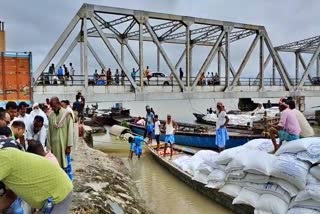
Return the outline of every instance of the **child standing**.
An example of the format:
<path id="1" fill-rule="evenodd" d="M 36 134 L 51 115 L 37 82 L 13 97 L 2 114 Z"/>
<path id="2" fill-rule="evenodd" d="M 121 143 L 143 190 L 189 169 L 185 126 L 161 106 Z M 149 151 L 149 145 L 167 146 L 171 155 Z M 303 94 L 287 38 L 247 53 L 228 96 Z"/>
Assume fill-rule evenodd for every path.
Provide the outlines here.
<path id="1" fill-rule="evenodd" d="M 157 144 L 157 152 L 159 152 L 160 142 L 160 126 L 161 124 L 158 118 L 158 115 L 155 115 L 155 127 L 154 129 L 155 133 L 155 137 Z"/>

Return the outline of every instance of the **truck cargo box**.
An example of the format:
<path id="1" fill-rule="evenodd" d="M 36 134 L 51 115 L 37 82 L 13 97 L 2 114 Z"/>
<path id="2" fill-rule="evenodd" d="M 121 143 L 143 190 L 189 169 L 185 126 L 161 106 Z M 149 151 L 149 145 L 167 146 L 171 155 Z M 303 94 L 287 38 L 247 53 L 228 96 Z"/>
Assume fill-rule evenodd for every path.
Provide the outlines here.
<path id="1" fill-rule="evenodd" d="M 31 86 L 31 61 L 32 57 L 31 52 L 25 52 L 21 53 L 15 52 L 0 52 L 0 106 L 4 106 L 7 101 L 18 101 L 16 102 L 24 101 L 30 104 L 31 100 L 31 91 L 32 93 Z"/>

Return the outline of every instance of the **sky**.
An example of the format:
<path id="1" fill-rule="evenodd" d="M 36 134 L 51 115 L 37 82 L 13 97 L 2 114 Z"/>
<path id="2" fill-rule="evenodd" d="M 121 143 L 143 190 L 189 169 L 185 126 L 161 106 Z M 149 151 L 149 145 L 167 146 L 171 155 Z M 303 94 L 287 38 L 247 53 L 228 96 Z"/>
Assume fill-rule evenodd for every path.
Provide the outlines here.
<path id="1" fill-rule="evenodd" d="M 83 3 L 87 3 L 110 6 L 190 16 L 260 25 L 264 25 L 274 46 L 276 46 L 297 40 L 319 35 L 320 31 L 318 22 L 319 16 L 320 1 L 316 0 L 240 0 L 162 0 L 158 1 L 150 0 L 89 0 L 85 1 L 77 0 L 30 0 L 26 1 L 16 0 L 1 0 L 0 13 L 0 20 L 6 22 L 7 51 L 13 51 L 18 52 L 31 51 L 33 55 L 33 71 L 37 68 L 46 55 Z M 241 62 L 244 54 L 249 47 L 250 42 L 253 38 L 245 44 L 231 46 L 231 54 L 233 66 L 237 69 Z M 111 56 L 107 49 L 104 49 L 102 41 L 92 41 L 93 46 L 102 57 L 104 63 L 113 70 L 118 67 L 116 63 Z M 152 71 L 156 69 L 156 47 L 151 43 L 145 44 L 145 65 L 150 65 Z M 208 48 L 200 48 L 194 51 L 195 60 L 193 64 L 193 72 L 196 72 L 200 67 L 209 51 Z M 173 62 L 177 61 L 179 54 L 183 51 L 183 46 L 164 46 Z M 80 70 L 79 65 L 79 47 L 76 47 L 74 51 L 68 59 L 66 63 L 73 62 L 76 70 Z M 281 55 L 290 73 L 293 74 L 294 70 L 294 55 Z M 249 75 L 253 70 L 258 72 L 257 58 L 253 58 L 251 64 L 249 63 L 246 71 Z M 90 54 L 89 59 L 89 73 L 93 73 L 94 69 L 100 69 L 98 65 Z M 127 51 L 125 54 L 126 60 L 125 64 L 129 70 L 136 65 Z M 72 39 L 67 41 L 60 54 L 60 51 L 52 62 L 56 63 Z M 165 60 L 161 60 L 161 71 L 167 73 L 168 69 L 164 61 Z M 210 71 L 216 71 L 214 61 L 209 68 Z M 135 51 L 139 51 L 137 44 L 131 44 Z M 119 45 L 113 43 L 117 51 L 119 51 Z"/>

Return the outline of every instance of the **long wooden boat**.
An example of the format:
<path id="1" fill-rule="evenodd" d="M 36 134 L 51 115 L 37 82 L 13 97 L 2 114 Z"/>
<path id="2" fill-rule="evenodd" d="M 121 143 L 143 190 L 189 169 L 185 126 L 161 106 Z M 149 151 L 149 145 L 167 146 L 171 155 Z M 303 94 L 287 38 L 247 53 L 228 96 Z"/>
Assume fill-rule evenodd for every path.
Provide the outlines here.
<path id="1" fill-rule="evenodd" d="M 178 129 L 175 134 L 175 144 L 182 145 L 194 147 L 212 149 L 217 149 L 219 148 L 215 145 L 215 141 L 216 133 L 213 128 L 203 127 L 193 124 L 182 123 L 178 123 Z M 263 138 L 265 137 L 263 133 L 257 134 L 254 133 L 250 130 L 236 130 L 228 129 L 229 139 L 226 144 L 226 148 L 231 148 L 239 146 L 244 144 L 249 141 L 253 139 L 259 138 Z M 145 127 L 132 122 L 128 124 L 131 129 L 133 133 L 143 136 L 144 135 Z M 165 134 L 160 134 L 160 140 L 163 141 L 165 140 Z"/>
<path id="2" fill-rule="evenodd" d="M 154 149 L 153 147 L 148 147 L 148 149 L 151 153 L 156 161 L 164 167 L 172 174 L 195 190 L 211 199 L 213 201 L 230 210 L 234 213 L 239 214 L 253 214 L 254 212 L 254 208 L 250 206 L 244 205 L 233 205 L 232 202 L 234 198 L 230 196 L 220 192 L 216 189 L 209 188 L 205 187 L 205 185 L 197 181 L 193 180 L 192 181 L 192 176 L 185 172 L 175 165 L 170 161 L 158 155 L 158 154 Z M 180 155 L 174 155 L 173 160 L 179 156 Z"/>

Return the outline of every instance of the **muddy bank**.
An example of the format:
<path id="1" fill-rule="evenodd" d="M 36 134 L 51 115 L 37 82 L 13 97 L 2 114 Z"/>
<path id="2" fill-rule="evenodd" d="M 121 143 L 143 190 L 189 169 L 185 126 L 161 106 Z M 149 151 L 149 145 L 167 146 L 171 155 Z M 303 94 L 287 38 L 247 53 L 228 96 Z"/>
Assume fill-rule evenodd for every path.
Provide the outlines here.
<path id="1" fill-rule="evenodd" d="M 114 157 L 88 147 L 85 143 L 83 139 L 80 139 L 76 150 L 73 151 L 74 188 L 74 196 L 72 213 L 84 213 L 88 214 L 99 213 L 117 213 L 147 214 L 152 213 L 146 209 L 144 202 L 140 198 L 137 190 L 129 174 L 127 169 L 119 158 Z"/>

